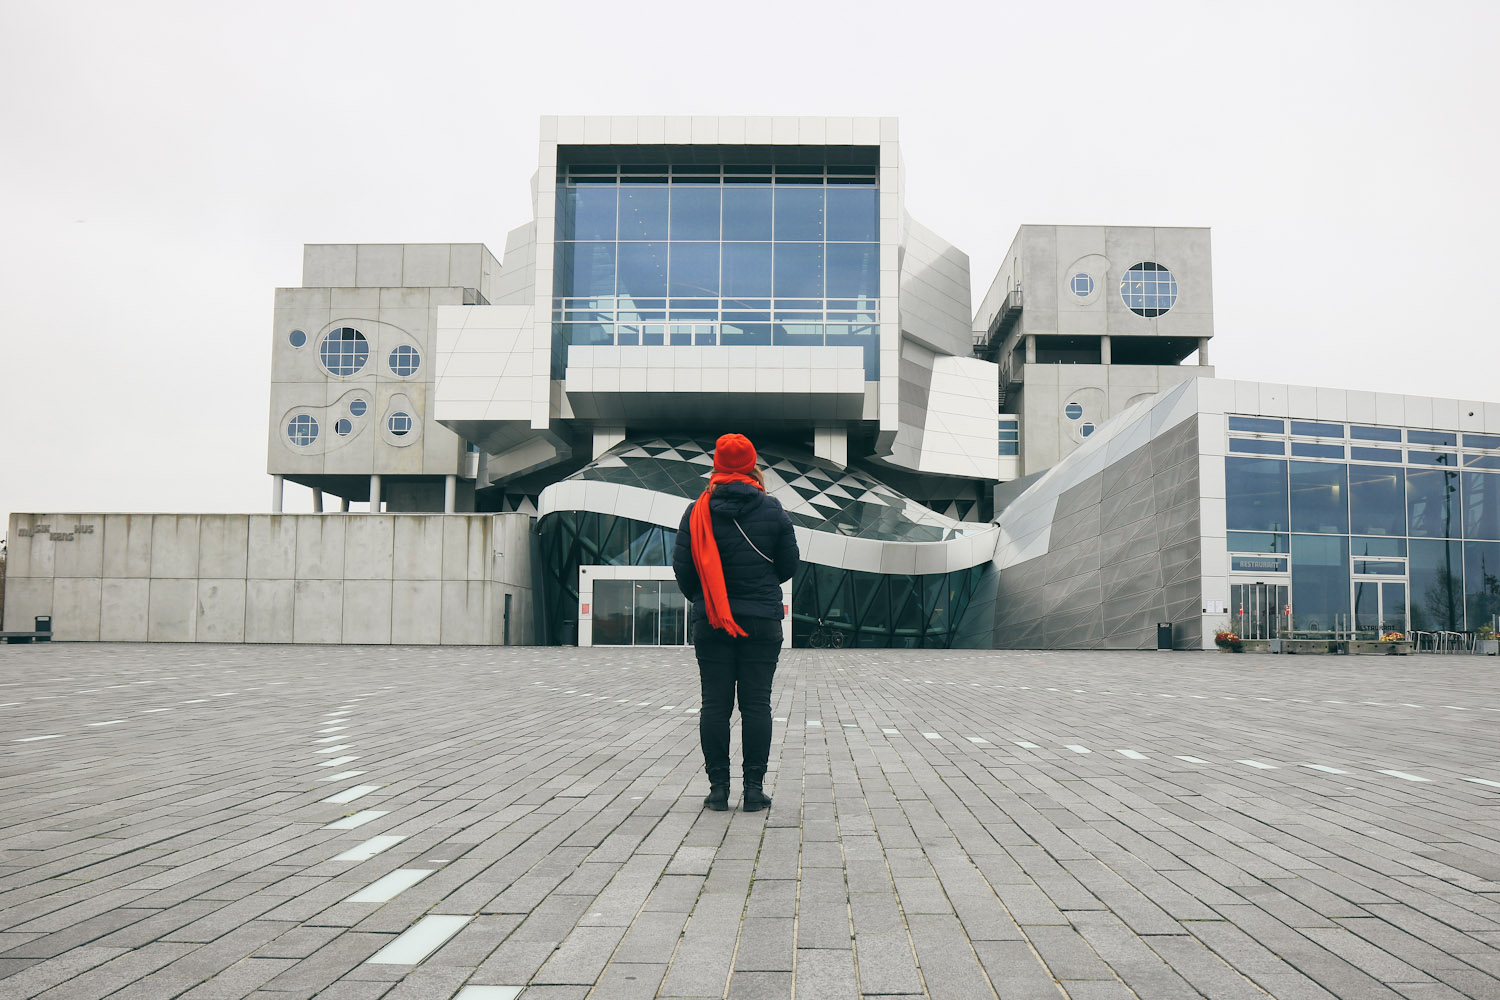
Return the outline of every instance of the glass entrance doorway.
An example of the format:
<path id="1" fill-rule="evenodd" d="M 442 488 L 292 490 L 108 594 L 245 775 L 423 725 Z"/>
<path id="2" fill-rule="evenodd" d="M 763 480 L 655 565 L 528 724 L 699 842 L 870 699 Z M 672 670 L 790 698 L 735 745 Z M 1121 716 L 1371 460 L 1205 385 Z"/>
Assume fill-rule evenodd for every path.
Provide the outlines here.
<path id="1" fill-rule="evenodd" d="M 1231 582 L 1231 619 L 1233 628 L 1242 639 L 1266 639 L 1279 638 L 1287 630 L 1290 611 L 1289 584 L 1281 582 Z"/>
<path id="2" fill-rule="evenodd" d="M 650 580 L 600 580 L 594 581 L 593 645 L 684 645 L 686 641 L 687 611 L 685 599 L 674 581 Z"/>
<path id="3" fill-rule="evenodd" d="M 1359 639 L 1378 639 L 1381 635 L 1397 632 L 1405 636 L 1408 632 L 1407 581 L 1393 581 L 1386 577 L 1356 576 L 1352 580 L 1355 637 Z"/>

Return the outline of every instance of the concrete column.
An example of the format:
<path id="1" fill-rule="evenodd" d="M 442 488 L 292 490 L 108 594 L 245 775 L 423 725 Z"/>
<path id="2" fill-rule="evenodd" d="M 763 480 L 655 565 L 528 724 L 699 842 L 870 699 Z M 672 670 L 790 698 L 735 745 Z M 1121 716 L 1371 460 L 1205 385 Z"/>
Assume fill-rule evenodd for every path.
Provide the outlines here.
<path id="1" fill-rule="evenodd" d="M 280 475 L 273 475 L 272 496 L 272 513 L 283 513 L 284 478 Z"/>
<path id="2" fill-rule="evenodd" d="M 457 475 L 446 475 L 445 480 L 444 513 L 451 514 L 455 512 L 456 502 L 456 491 Z"/>
<path id="3" fill-rule="evenodd" d="M 830 426 L 825 425 L 815 427 L 814 440 L 814 453 L 816 457 L 829 461 L 841 468 L 847 467 L 847 427 L 843 424 Z"/>
<path id="4" fill-rule="evenodd" d="M 350 500 L 346 497 L 342 497 L 340 500 L 340 513 L 348 513 L 350 508 Z"/>
<path id="5" fill-rule="evenodd" d="M 323 492 L 319 489 L 314 489 L 312 494 L 313 512 L 318 513 L 322 513 L 324 508 L 323 503 Z"/>
<path id="6" fill-rule="evenodd" d="M 1199 342 L 1198 351 L 1199 355 L 1198 364 L 1205 366 L 1209 364 L 1208 356 L 1208 350 L 1209 338 L 1199 338 Z"/>
<path id="7" fill-rule="evenodd" d="M 625 439 L 626 430 L 624 426 L 595 426 L 593 433 L 592 451 L 594 460 L 599 458 L 603 453 L 621 442 Z"/>
<path id="8" fill-rule="evenodd" d="M 1025 364 L 1036 364 L 1036 344 L 1035 335 L 1025 335 Z"/>
<path id="9" fill-rule="evenodd" d="M 370 478 L 370 505 L 369 510 L 372 514 L 380 512 L 381 498 L 381 476 L 378 474 L 372 474 Z"/>
<path id="10" fill-rule="evenodd" d="M 1100 337 L 1101 347 L 1101 363 L 1107 365 L 1112 363 L 1111 339 L 1109 335 L 1105 335 Z"/>

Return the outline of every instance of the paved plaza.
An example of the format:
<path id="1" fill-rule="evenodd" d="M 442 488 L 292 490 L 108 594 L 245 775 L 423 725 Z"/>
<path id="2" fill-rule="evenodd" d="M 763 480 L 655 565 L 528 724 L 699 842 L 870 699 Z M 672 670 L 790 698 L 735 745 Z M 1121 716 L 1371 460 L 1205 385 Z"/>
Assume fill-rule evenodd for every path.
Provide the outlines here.
<path id="1" fill-rule="evenodd" d="M 0 647 L 0 997 L 395 1000 L 918 997 L 977 998 L 1500 998 L 1500 660 L 1471 657 L 1276 657 L 1183 653 L 798 650 L 785 653 L 775 686 L 769 813 L 732 811 L 703 812 L 696 669 L 689 650 L 198 646 L 58 644 Z"/>

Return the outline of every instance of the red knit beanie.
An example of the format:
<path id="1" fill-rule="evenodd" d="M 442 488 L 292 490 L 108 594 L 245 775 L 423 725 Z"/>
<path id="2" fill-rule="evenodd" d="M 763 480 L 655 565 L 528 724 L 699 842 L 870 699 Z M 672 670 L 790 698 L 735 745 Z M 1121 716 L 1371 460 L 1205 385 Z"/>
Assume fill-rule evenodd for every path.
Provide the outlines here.
<path id="1" fill-rule="evenodd" d="M 714 470 L 718 472 L 735 473 L 748 475 L 756 465 L 757 455 L 753 444 L 740 433 L 724 434 L 717 440 L 714 457 Z"/>

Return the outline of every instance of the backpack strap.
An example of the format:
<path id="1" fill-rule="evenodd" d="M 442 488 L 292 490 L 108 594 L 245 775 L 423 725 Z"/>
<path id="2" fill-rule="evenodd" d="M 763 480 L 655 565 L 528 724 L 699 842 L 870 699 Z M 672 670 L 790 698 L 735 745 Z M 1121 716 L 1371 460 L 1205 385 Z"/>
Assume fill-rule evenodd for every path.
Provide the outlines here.
<path id="1" fill-rule="evenodd" d="M 737 520 L 733 520 L 734 524 L 742 536 L 752 549 L 766 561 L 774 565 L 774 560 L 767 556 L 750 540 Z"/>

